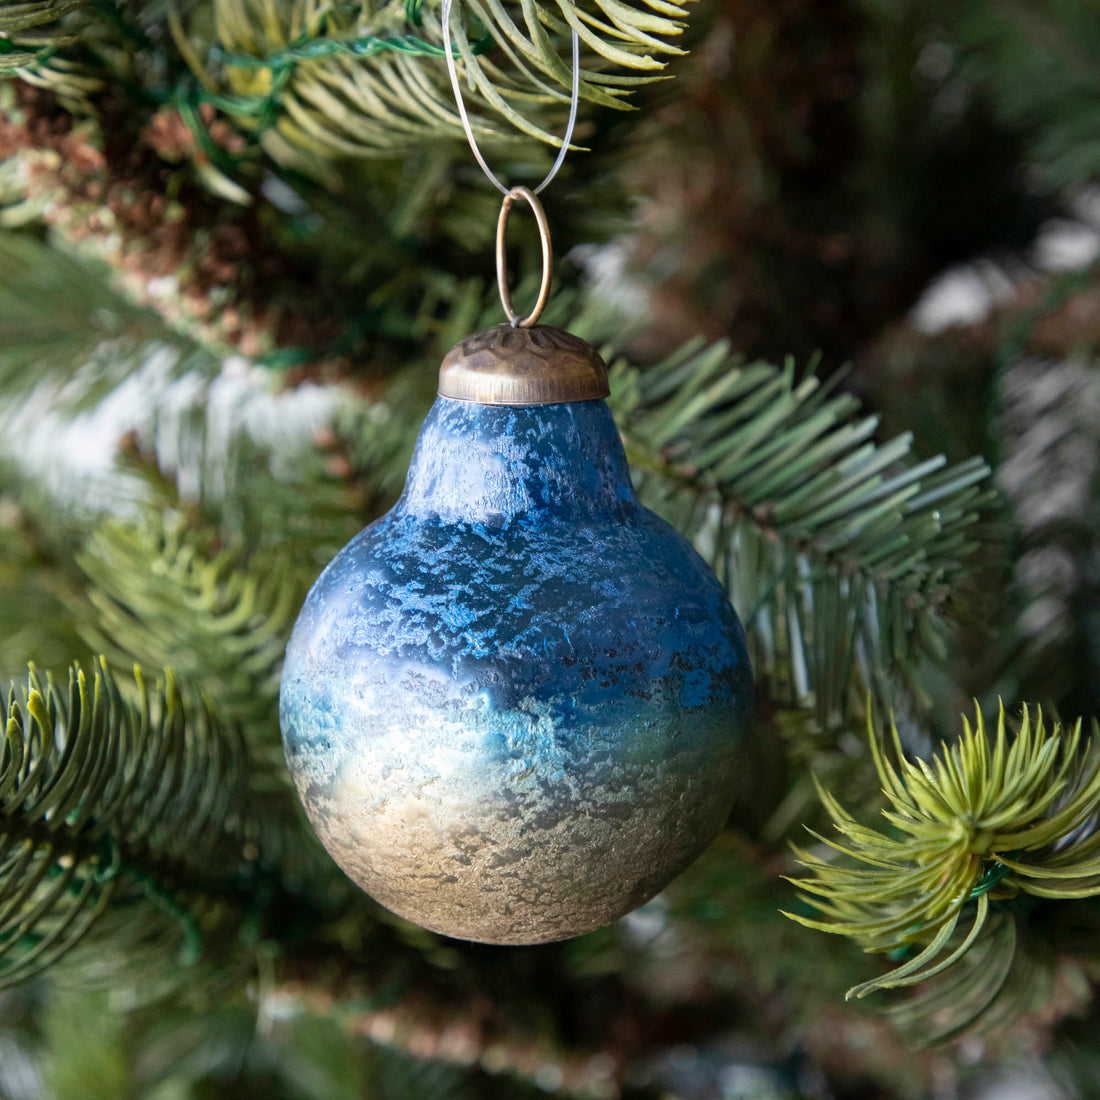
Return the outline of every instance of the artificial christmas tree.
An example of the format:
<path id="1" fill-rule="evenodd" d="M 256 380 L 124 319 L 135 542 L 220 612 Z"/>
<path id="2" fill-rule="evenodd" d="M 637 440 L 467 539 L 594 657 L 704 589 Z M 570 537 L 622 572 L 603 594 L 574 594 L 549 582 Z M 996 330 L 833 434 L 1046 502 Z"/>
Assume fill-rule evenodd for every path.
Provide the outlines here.
<path id="1" fill-rule="evenodd" d="M 447 347 L 501 319 L 485 274 L 498 203 L 462 143 L 437 4 L 34 2 L 0 6 L 0 420 L 0 670 L 9 681 L 0 775 L 0 1096 L 11 1097 L 665 1096 L 900 1097 L 993 1095 L 1024 1072 L 1054 1095 L 1096 1091 L 1093 982 L 1100 943 L 1092 719 L 1096 716 L 1096 339 L 1095 89 L 1100 21 L 1089 4 L 791 3 L 462 3 L 451 46 L 475 133 L 507 180 L 536 179 L 550 164 L 569 102 L 569 32 L 581 41 L 577 135 L 545 204 L 564 258 L 545 318 L 600 349 L 636 498 L 680 531 L 715 571 L 744 626 L 758 697 L 733 816 L 699 861 L 641 909 L 610 927 L 558 944 L 518 948 L 469 945 L 425 932 L 376 906 L 334 867 L 301 815 L 279 745 L 277 702 L 285 646 L 307 590 L 340 547 L 394 504 Z M 537 271 L 538 237 L 517 219 L 512 271 Z M 924 981 L 845 1004 L 845 990 Z"/>

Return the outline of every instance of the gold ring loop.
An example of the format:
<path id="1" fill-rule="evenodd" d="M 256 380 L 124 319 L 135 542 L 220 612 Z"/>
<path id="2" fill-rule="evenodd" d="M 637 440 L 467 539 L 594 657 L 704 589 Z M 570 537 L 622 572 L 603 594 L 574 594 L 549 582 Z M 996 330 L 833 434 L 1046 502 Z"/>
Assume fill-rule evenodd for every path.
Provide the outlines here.
<path id="1" fill-rule="evenodd" d="M 518 186 L 512 188 L 505 194 L 498 221 L 496 240 L 496 260 L 498 283 L 501 301 L 510 324 L 514 327 L 530 328 L 536 324 L 547 303 L 551 288 L 552 266 L 552 249 L 548 224 L 544 210 L 536 196 L 529 188 Z M 522 199 L 528 203 L 537 221 L 542 249 L 543 266 L 540 292 L 534 308 L 528 315 L 521 317 L 514 310 L 508 284 L 506 264 L 506 229 L 511 209 L 517 199 Z"/>

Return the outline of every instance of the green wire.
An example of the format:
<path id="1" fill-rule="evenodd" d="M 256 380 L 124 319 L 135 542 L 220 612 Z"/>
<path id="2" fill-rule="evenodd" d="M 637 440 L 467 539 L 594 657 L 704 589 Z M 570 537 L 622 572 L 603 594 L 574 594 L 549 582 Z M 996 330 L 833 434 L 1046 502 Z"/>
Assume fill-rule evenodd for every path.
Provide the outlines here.
<path id="1" fill-rule="evenodd" d="M 200 959 L 202 952 L 202 938 L 197 924 L 190 912 L 175 899 L 171 892 L 162 887 L 148 873 L 124 866 L 119 872 L 139 884 L 145 897 L 169 916 L 176 921 L 183 937 L 178 958 L 178 964 L 186 968 L 195 965 Z"/>
<path id="2" fill-rule="evenodd" d="M 23 64 L 13 67 L 4 66 L 3 74 L 18 74 L 19 70 L 35 70 L 47 62 L 57 53 L 58 48 L 55 44 L 34 51 L 34 58 Z M 0 55 L 9 55 L 21 52 L 28 52 L 9 39 L 0 38 Z"/>
<path id="3" fill-rule="evenodd" d="M 224 166 L 234 160 L 211 140 L 196 108 L 203 103 L 208 103 L 228 113 L 256 117 L 257 123 L 253 136 L 260 136 L 274 125 L 279 107 L 279 97 L 300 62 L 339 55 L 366 58 L 387 52 L 399 52 L 411 56 L 443 57 L 445 52 L 441 47 L 411 35 L 391 37 L 369 36 L 352 39 L 334 39 L 323 37 L 299 40 L 281 51 L 261 57 L 212 47 L 209 52 L 210 59 L 230 68 L 238 68 L 256 71 L 267 70 L 273 74 L 271 86 L 265 95 L 219 95 L 206 92 L 193 83 L 185 97 L 178 93 L 172 102 L 188 105 L 180 112 L 202 148 L 214 164 Z M 474 54 L 483 54 L 493 47 L 492 37 L 488 32 L 471 45 Z M 419 0 L 408 0 L 407 13 L 419 23 Z"/>
<path id="4" fill-rule="evenodd" d="M 994 889 L 1005 877 L 1009 872 L 1009 868 L 996 860 L 986 871 L 982 878 L 971 890 L 968 895 L 968 900 L 974 900 Z"/>
<path id="5" fill-rule="evenodd" d="M 208 51 L 212 59 L 230 67 L 257 70 L 267 69 L 277 72 L 296 66 L 300 62 L 342 54 L 362 58 L 371 57 L 383 52 L 399 52 L 414 56 L 444 57 L 445 51 L 442 47 L 412 35 L 386 37 L 370 36 L 347 39 L 336 39 L 324 37 L 303 40 L 275 53 L 261 57 L 237 52 L 229 52 L 215 46 Z M 492 35 L 484 35 L 470 46 L 474 54 L 483 54 L 492 48 Z M 418 0 L 412 0 L 419 15 Z M 459 56 L 456 46 L 452 51 L 454 56 Z"/>

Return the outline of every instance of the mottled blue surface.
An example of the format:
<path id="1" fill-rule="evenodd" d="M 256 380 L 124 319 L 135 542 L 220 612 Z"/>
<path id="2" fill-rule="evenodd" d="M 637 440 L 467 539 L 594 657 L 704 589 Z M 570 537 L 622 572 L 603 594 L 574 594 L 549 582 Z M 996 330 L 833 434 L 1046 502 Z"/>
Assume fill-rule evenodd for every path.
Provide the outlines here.
<path id="1" fill-rule="evenodd" d="M 351 877 L 387 907 L 419 924 L 453 936 L 499 943 L 531 943 L 563 938 L 606 924 L 652 896 L 697 855 L 721 828 L 735 795 L 753 688 L 741 628 L 717 580 L 678 532 L 636 502 L 614 422 L 604 401 L 504 407 L 438 399 L 427 415 L 399 504 L 357 536 L 325 569 L 308 596 L 288 647 L 279 704 L 285 751 L 306 810 L 328 850 Z"/>

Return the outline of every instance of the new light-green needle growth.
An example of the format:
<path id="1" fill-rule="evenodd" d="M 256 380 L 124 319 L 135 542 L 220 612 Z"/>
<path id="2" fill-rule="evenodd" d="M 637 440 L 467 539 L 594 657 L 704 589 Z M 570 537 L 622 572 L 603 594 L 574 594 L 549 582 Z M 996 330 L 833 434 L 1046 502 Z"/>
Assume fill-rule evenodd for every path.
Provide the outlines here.
<path id="1" fill-rule="evenodd" d="M 964 717 L 962 736 L 927 760 L 906 760 L 894 723 L 890 721 L 894 760 L 869 719 L 869 737 L 874 763 L 888 804 L 882 811 L 891 828 L 885 832 L 860 824 L 819 784 L 820 797 L 843 841 L 814 835 L 842 858 L 824 858 L 796 848 L 797 860 L 810 874 L 795 880 L 804 902 L 820 911 L 824 920 L 791 913 L 784 914 L 808 927 L 852 937 L 870 952 L 887 952 L 921 944 L 921 951 L 893 971 L 849 989 L 848 997 L 861 997 L 875 990 L 917 984 L 952 967 L 978 942 L 995 902 L 1022 892 L 1044 898 L 1078 898 L 1100 894 L 1100 834 L 1093 819 L 1100 806 L 1100 755 L 1082 738 L 1080 720 L 1068 732 L 1056 724 L 1048 731 L 1040 710 L 1025 711 L 1015 738 L 1008 731 L 1002 706 L 992 740 L 980 713 L 973 727 Z"/>

